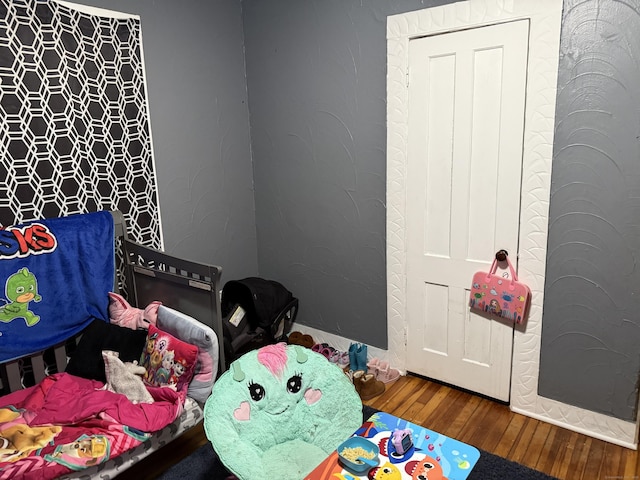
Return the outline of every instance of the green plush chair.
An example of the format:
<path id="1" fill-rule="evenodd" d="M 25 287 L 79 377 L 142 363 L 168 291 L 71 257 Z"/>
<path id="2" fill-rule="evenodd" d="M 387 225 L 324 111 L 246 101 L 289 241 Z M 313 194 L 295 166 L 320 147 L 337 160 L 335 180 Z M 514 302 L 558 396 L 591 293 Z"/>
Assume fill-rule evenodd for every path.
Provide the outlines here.
<path id="1" fill-rule="evenodd" d="M 280 343 L 249 352 L 236 360 L 216 382 L 204 408 L 204 425 L 207 436 L 223 464 L 241 480 L 262 480 L 266 478 L 277 478 L 281 480 L 300 480 L 311 471 L 343 441 L 354 433 L 362 422 L 362 404 L 354 387 L 339 366 L 329 362 L 325 357 L 304 347 Z"/>

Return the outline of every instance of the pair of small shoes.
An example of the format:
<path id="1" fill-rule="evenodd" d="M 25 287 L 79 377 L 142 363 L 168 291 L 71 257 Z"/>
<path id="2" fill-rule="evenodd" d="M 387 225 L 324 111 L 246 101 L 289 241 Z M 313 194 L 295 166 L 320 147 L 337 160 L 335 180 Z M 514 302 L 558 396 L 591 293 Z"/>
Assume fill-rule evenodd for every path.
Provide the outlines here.
<path id="1" fill-rule="evenodd" d="M 359 343 L 351 343 L 348 354 L 349 355 L 350 367 L 353 371 L 363 370 L 363 371 L 367 369 L 367 345 Z"/>
<path id="2" fill-rule="evenodd" d="M 362 370 L 358 370 L 353 373 L 352 381 L 358 394 L 360 395 L 361 400 L 365 401 L 371 399 L 384 393 L 385 389 L 384 383 L 376 379 L 374 375 L 366 372 Z"/>
<path id="3" fill-rule="evenodd" d="M 326 343 L 321 343 L 323 344 L 317 344 L 313 345 L 311 349 L 316 352 L 321 354 L 327 358 L 329 361 L 333 355 L 336 351 L 337 350 L 330 346 Z"/>
<path id="4" fill-rule="evenodd" d="M 350 364 L 349 356 L 347 352 L 342 352 L 338 350 L 334 350 L 334 351 L 329 358 L 329 361 L 336 364 L 343 369 Z"/>
<path id="5" fill-rule="evenodd" d="M 314 340 L 311 335 L 306 334 L 302 334 L 302 333 L 298 331 L 294 331 L 289 334 L 287 343 L 291 345 L 298 345 L 303 346 L 307 348 L 312 348 L 315 344 Z"/>
<path id="6" fill-rule="evenodd" d="M 396 380 L 400 377 L 400 370 L 390 367 L 389 363 L 385 361 L 381 362 L 380 363 L 376 377 L 376 378 L 384 383 L 390 383 Z"/>
<path id="7" fill-rule="evenodd" d="M 392 382 L 396 380 L 400 377 L 400 371 L 394 368 L 391 368 L 388 361 L 379 360 L 378 358 L 374 357 L 367 365 L 368 369 L 368 373 L 374 375 L 376 379 L 384 383 L 388 383 Z"/>

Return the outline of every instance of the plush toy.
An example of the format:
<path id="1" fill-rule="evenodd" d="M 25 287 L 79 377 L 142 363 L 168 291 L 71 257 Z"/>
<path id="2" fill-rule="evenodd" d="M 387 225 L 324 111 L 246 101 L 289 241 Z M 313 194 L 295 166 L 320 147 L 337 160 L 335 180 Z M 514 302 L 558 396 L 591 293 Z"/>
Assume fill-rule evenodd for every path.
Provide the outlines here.
<path id="1" fill-rule="evenodd" d="M 146 371 L 144 367 L 134 362 L 122 362 L 119 358 L 118 352 L 103 350 L 102 355 L 105 365 L 105 372 L 107 381 L 104 388 L 109 391 L 117 393 L 124 394 L 133 403 L 153 403 L 154 401 L 152 396 L 146 388 L 142 378 Z"/>
<path id="2" fill-rule="evenodd" d="M 241 480 L 255 480 L 276 477 L 280 480 L 300 480 L 320 463 L 362 424 L 362 406 L 360 398 L 353 385 L 338 366 L 329 362 L 324 356 L 301 346 L 279 343 L 246 353 L 232 364 L 230 368 L 215 382 L 211 395 L 205 404 L 204 425 L 207 436 L 223 464 Z"/>
<path id="3" fill-rule="evenodd" d="M 148 329 L 150 324 L 157 325 L 158 308 L 162 304 L 158 300 L 149 304 L 144 310 L 131 306 L 123 296 L 109 291 L 109 311 L 110 323 L 132 329 Z"/>

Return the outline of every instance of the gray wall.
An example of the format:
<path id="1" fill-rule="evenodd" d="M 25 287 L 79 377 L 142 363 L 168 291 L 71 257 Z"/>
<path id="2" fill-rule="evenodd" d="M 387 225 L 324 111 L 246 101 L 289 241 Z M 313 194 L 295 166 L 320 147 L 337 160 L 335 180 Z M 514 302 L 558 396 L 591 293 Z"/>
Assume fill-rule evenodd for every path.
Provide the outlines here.
<path id="1" fill-rule="evenodd" d="M 300 298 L 299 323 L 382 348 L 387 348 L 386 316 L 385 223 L 386 141 L 386 16 L 448 2 L 408 1 L 242 0 L 256 191 L 259 266 L 261 275 L 281 281 Z"/>
<path id="2" fill-rule="evenodd" d="M 239 0 L 158 0 L 148 1 L 112 0 L 80 0 L 84 4 L 141 16 L 149 104 L 165 251 L 187 258 L 223 266 L 223 281 L 258 274 L 256 229 L 247 95 L 245 77 L 241 7 Z"/>
<path id="3" fill-rule="evenodd" d="M 552 183 L 546 286 L 545 290 L 539 390 L 540 395 L 623 419 L 634 420 L 637 402 L 636 384 L 640 368 L 640 40 L 640 1 L 619 2 L 612 0 L 586 2 L 566 1 L 562 31 Z"/>

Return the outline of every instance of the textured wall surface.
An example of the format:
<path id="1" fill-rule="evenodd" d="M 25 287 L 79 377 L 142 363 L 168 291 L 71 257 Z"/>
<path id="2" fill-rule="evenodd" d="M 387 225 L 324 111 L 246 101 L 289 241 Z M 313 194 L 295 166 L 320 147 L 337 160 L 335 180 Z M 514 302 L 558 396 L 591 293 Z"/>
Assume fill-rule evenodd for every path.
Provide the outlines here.
<path id="1" fill-rule="evenodd" d="M 383 348 L 387 347 L 385 251 L 386 107 L 386 15 L 449 2 L 394 1 L 244 0 L 243 10 L 248 86 L 251 111 L 252 145 L 255 166 L 256 206 L 259 244 L 260 275 L 281 281 L 300 298 L 299 321 L 309 326 Z"/>
<path id="2" fill-rule="evenodd" d="M 257 249 L 252 171 L 240 1 L 222 0 L 158 0 L 139 2 L 123 0 L 83 0 L 77 3 L 134 14 L 141 17 L 149 103 L 159 199 L 165 250 L 170 253 L 223 267 L 223 281 L 257 274 Z"/>
<path id="3" fill-rule="evenodd" d="M 636 384 L 640 367 L 640 201 L 640 45 L 640 1 L 601 0 L 597 1 L 565 1 L 562 32 L 551 195 L 547 269 L 541 350 L 539 395 L 623 419 L 634 420 L 637 401 Z"/>

